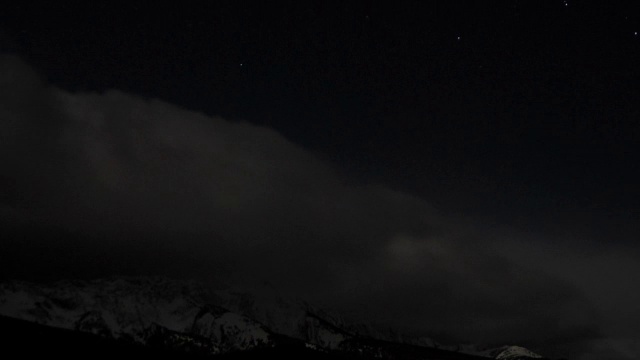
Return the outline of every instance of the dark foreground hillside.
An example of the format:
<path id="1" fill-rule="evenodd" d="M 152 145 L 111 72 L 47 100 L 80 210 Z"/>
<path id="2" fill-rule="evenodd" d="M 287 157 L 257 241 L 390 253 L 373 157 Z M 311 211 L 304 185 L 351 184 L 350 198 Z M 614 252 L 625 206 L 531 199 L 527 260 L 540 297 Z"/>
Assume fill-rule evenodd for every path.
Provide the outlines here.
<path id="1" fill-rule="evenodd" d="M 273 348 L 261 349 L 215 356 L 216 357 L 178 352 L 105 338 L 90 334 L 45 326 L 21 320 L 0 316 L 0 343 L 5 354 L 15 354 L 22 357 L 34 358 L 51 357 L 66 359 L 106 359 L 138 357 L 148 359 L 204 359 L 235 360 L 273 358 L 281 360 L 294 359 L 326 360 L 333 359 L 353 360 L 358 359 L 388 359 L 443 360 L 480 360 L 485 358 L 441 350 L 372 340 L 360 340 L 351 344 L 353 349 L 373 349 L 370 353 L 359 350 L 349 354 L 341 352 L 322 352 L 307 348 L 297 340 L 279 341 L 280 345 Z"/>
<path id="2" fill-rule="evenodd" d="M 68 330 L 49 327 L 21 320 L 0 316 L 0 342 L 4 354 L 15 354 L 15 357 L 39 359 L 37 358 L 84 359 L 109 359 L 129 357 L 151 359 L 205 359 L 201 356 L 179 354 L 105 338 L 95 335 Z"/>
<path id="3" fill-rule="evenodd" d="M 0 316 L 0 343 L 4 354 L 12 354 L 24 358 L 58 358 L 66 360 L 77 359 L 95 359 L 134 358 L 163 360 L 176 359 L 212 359 L 208 356 L 180 353 L 104 338 L 95 335 L 68 330 L 54 328 L 16 319 Z M 347 356 L 340 354 L 328 354 L 315 351 L 296 344 L 290 344 L 271 349 L 256 350 L 247 352 L 216 356 L 212 358 L 234 360 L 265 358 L 263 356 L 273 356 L 277 359 L 309 359 L 313 360 L 342 359 L 353 359 L 362 357 Z"/>

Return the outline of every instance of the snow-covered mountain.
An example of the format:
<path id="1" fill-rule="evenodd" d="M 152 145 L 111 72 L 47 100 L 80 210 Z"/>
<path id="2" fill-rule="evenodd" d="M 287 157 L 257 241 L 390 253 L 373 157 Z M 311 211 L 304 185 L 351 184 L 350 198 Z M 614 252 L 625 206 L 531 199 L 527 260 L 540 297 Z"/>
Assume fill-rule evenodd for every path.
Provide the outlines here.
<path id="1" fill-rule="evenodd" d="M 146 344 L 152 342 L 170 342 L 173 346 L 187 349 L 193 347 L 214 354 L 263 346 L 271 343 L 270 331 L 254 320 L 207 303 L 203 290 L 194 283 L 183 283 L 160 279 L 112 279 L 86 282 L 65 281 L 46 286 L 17 282 L 0 284 L 0 314 L 50 326 L 92 333 L 103 336 Z"/>
<path id="2" fill-rule="evenodd" d="M 160 278 L 114 278 L 89 281 L 62 281 L 46 285 L 18 282 L 0 282 L 0 315 L 16 318 L 48 326 L 85 332 L 116 339 L 198 353 L 215 354 L 277 346 L 284 339 L 302 342 L 308 347 L 324 351 L 343 351 L 380 357 L 393 351 L 395 344 L 404 344 L 420 349 L 439 349 L 438 351 L 456 351 L 486 358 L 511 360 L 537 358 L 541 357 L 526 349 L 515 346 L 486 350 L 481 350 L 473 346 L 443 347 L 431 339 L 406 336 L 392 331 L 382 331 L 371 326 L 349 323 L 337 315 L 313 306 L 302 300 L 284 297 L 274 290 L 265 289 L 210 291 L 198 283 L 177 281 Z"/>
<path id="3" fill-rule="evenodd" d="M 494 355 L 494 359 L 507 360 L 533 359 L 541 359 L 541 356 L 525 348 L 518 346 L 506 346 L 492 351 L 490 355 Z"/>

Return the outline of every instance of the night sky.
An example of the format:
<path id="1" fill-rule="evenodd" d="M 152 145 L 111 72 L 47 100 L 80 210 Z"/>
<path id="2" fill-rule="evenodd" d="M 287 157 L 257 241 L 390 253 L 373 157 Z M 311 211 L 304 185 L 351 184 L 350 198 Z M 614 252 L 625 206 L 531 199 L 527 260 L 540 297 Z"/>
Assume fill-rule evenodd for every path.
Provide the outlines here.
<path id="1" fill-rule="evenodd" d="M 176 4 L 125 2 L 17 2 L 3 5 L 0 16 L 0 221 L 4 248 L 0 254 L 0 277 L 34 280 L 114 275 L 162 275 L 218 282 L 268 281 L 281 289 L 361 317 L 378 314 L 377 321 L 455 341 L 519 343 L 551 355 L 583 359 L 636 359 L 640 357 L 640 289 L 639 153 L 634 147 L 640 138 L 640 7 L 630 1 L 446 1 L 431 2 L 313 1 L 244 3 L 222 1 Z"/>

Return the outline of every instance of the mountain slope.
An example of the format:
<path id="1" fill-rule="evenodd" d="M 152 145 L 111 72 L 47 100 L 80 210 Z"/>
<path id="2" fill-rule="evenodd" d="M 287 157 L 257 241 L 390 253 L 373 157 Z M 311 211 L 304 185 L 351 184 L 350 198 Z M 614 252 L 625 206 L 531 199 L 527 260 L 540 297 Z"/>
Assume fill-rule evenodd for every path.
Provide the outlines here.
<path id="1" fill-rule="evenodd" d="M 344 356 L 361 356 L 377 358 L 446 359 L 482 359 L 491 358 L 513 360 L 538 356 L 525 349 L 517 347 L 506 347 L 471 355 L 432 346 L 418 346 L 410 341 L 391 341 L 383 336 L 371 336 L 370 327 L 348 323 L 339 316 L 313 306 L 301 300 L 282 297 L 276 291 L 208 291 L 197 283 L 173 281 L 161 278 L 115 278 L 89 281 L 63 281 L 46 285 L 39 285 L 22 282 L 0 282 L 0 314 L 43 325 L 97 335 L 102 338 L 205 356 L 249 351 L 253 354 L 270 349 L 292 353 L 311 352 Z"/>

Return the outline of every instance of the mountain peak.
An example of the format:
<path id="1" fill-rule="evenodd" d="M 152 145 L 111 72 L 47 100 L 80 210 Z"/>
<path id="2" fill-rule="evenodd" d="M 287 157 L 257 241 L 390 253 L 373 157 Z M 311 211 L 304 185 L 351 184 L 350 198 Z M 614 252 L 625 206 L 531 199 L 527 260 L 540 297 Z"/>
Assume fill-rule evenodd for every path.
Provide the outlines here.
<path id="1" fill-rule="evenodd" d="M 541 359 L 541 356 L 525 348 L 518 346 L 507 346 L 500 349 L 498 353 L 495 357 L 495 359 L 504 360 L 509 360 L 532 359 Z"/>

